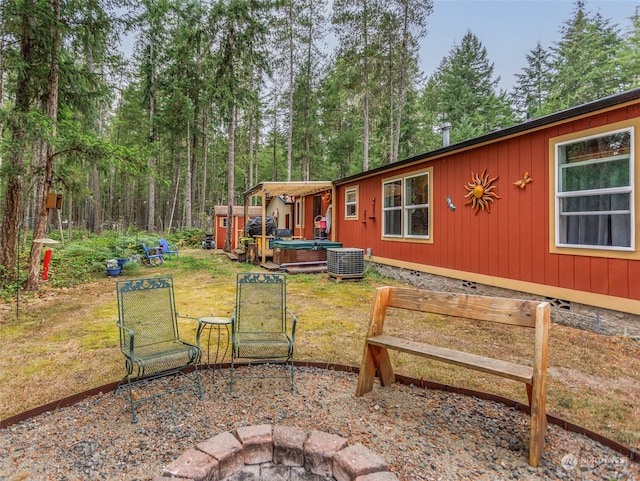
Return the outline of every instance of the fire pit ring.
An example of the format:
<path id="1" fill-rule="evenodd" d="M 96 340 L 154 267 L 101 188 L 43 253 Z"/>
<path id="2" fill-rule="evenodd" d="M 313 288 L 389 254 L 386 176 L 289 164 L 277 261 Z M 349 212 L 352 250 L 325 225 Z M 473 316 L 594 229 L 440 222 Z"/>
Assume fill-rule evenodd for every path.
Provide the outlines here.
<path id="1" fill-rule="evenodd" d="M 187 478 L 195 481 L 249 479 L 264 481 L 276 479 L 308 480 L 310 474 L 315 475 L 314 479 L 344 481 L 398 481 L 397 476 L 389 471 L 387 463 L 379 456 L 361 444 L 349 445 L 347 439 L 338 435 L 317 431 L 308 432 L 297 427 L 264 424 L 236 428 L 235 432 L 223 432 L 189 449 L 164 468 L 161 476 L 157 480 L 169 478 Z"/>

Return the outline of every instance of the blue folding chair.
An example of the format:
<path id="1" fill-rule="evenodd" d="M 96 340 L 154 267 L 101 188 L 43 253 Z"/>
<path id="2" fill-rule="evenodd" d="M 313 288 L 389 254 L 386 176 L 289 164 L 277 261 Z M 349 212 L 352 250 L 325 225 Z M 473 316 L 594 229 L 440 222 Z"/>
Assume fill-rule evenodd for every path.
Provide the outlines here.
<path id="1" fill-rule="evenodd" d="M 179 257 L 178 247 L 174 244 L 169 244 L 167 240 L 165 238 L 161 238 L 159 242 L 159 246 L 161 249 L 161 253 L 166 256 L 170 257 L 174 255 L 177 257 Z"/>
<path id="2" fill-rule="evenodd" d="M 145 255 L 147 263 L 151 266 L 159 265 L 164 263 L 164 259 L 160 248 L 153 248 L 149 249 L 144 242 L 142 245 Z"/>

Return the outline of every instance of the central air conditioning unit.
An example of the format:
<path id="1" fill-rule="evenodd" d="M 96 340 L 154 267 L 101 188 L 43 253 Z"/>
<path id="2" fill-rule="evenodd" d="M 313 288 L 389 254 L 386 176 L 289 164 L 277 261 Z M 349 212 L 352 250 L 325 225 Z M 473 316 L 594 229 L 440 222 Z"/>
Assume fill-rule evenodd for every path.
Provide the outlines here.
<path id="1" fill-rule="evenodd" d="M 329 248 L 327 251 L 327 271 L 329 276 L 340 279 L 355 279 L 362 278 L 364 274 L 364 253 L 363 249 L 351 248 Z"/>

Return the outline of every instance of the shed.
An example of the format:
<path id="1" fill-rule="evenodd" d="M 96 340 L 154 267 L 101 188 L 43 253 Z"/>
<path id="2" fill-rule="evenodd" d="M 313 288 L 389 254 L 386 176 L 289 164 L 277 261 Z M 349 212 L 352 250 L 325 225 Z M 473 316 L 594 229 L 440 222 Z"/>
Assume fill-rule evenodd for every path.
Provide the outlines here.
<path id="1" fill-rule="evenodd" d="M 214 235 L 216 248 L 220 249 L 224 249 L 224 242 L 227 230 L 228 206 L 224 205 L 219 205 L 214 207 Z M 238 238 L 243 236 L 245 221 L 245 208 L 242 206 L 234 206 L 232 210 L 233 221 L 232 226 L 233 231 L 231 236 L 232 244 L 232 249 L 236 249 L 239 244 Z M 252 218 L 261 214 L 262 209 L 259 207 L 248 207 L 248 218 Z"/>

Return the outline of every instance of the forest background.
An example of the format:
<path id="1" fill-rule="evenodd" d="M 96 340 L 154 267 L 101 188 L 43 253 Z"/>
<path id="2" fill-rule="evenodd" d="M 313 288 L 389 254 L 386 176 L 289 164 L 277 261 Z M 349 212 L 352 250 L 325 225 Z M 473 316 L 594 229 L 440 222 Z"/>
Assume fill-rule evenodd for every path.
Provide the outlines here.
<path id="1" fill-rule="evenodd" d="M 429 77 L 419 70 L 419 47 L 434 8 L 431 0 L 335 0 L 329 3 L 318 0 L 89 0 L 3 0 L 0 6 L 0 219 L 0 282 L 7 282 L 15 272 L 21 228 L 33 228 L 33 238 L 44 238 L 50 228 L 84 229 L 100 235 L 103 229 L 140 229 L 152 233 L 211 226 L 214 205 L 241 204 L 241 193 L 260 181 L 333 180 L 441 147 L 440 128 L 450 122 L 452 144 L 640 85 L 640 7 L 629 4 L 631 27 L 623 31 L 600 14 L 591 12 L 584 0 L 575 1 L 571 17 L 560 22 L 561 39 L 546 48 L 539 43 L 526 54 L 525 63 L 511 91 L 501 90 L 489 54 L 471 30 L 447 54 Z M 37 288 L 42 244 L 32 243 L 26 288 Z M 135 39 L 131 60 L 125 59 L 118 50 L 123 36 Z M 45 207 L 49 193 L 62 194 L 62 203 L 55 215 Z M 329 50 L 326 39 L 330 34 L 334 45 Z"/>

